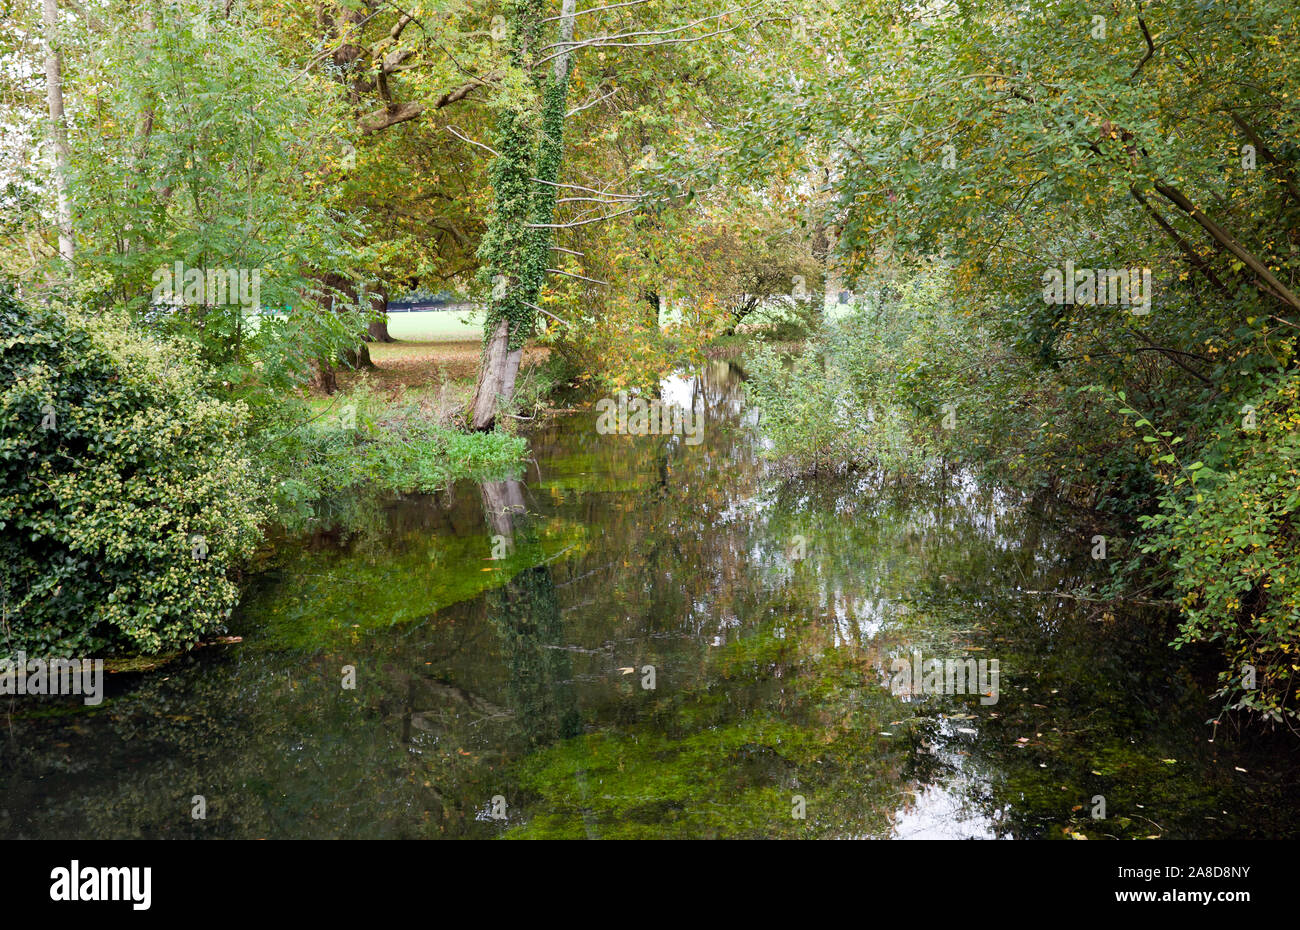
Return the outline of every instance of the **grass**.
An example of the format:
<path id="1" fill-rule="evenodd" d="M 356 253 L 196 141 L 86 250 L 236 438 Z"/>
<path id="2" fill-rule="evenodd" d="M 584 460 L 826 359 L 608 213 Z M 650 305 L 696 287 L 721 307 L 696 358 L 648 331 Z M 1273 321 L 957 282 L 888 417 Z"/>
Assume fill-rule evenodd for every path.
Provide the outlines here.
<path id="1" fill-rule="evenodd" d="M 437 311 L 403 312 L 390 313 L 388 317 L 388 327 L 390 335 L 399 340 L 420 342 L 443 341 L 455 341 L 478 342 L 482 339 L 483 316 L 481 310 L 476 309 Z"/>

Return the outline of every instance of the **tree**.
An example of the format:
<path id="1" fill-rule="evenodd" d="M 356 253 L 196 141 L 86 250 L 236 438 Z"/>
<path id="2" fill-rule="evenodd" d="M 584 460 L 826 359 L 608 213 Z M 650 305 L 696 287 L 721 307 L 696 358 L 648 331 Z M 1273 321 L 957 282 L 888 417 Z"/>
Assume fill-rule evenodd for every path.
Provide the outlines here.
<path id="1" fill-rule="evenodd" d="M 64 262 L 69 264 L 74 260 L 75 250 L 69 187 L 70 158 L 63 98 L 63 68 L 59 37 L 59 12 L 57 0 L 43 0 L 43 25 L 45 72 L 48 108 L 55 158 L 54 180 L 56 191 L 59 253 Z"/>
<path id="2" fill-rule="evenodd" d="M 495 135 L 496 155 L 489 172 L 494 192 L 494 213 L 479 249 L 481 283 L 492 285 L 485 316 L 486 343 L 471 410 L 470 426 L 477 431 L 493 427 L 501 401 L 512 396 L 525 340 L 532 334 L 537 318 L 537 301 L 548 267 L 560 167 L 563 160 L 565 111 L 567 106 L 570 59 L 569 46 L 573 39 L 575 0 L 563 0 L 555 46 L 540 47 L 546 3 L 541 0 L 513 0 L 506 5 L 506 45 L 511 66 L 522 69 L 544 57 L 552 58 L 550 71 L 533 70 L 532 85 L 519 103 L 507 103 L 498 115 Z M 559 48 L 551 57 L 541 54 L 551 47 Z"/>

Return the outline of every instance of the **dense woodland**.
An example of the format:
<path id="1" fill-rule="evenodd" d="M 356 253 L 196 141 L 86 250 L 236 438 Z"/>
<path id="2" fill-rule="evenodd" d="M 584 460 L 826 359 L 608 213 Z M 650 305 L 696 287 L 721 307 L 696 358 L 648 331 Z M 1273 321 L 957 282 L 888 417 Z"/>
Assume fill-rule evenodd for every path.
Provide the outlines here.
<path id="1" fill-rule="evenodd" d="M 1101 605 L 1146 604 L 1168 643 L 1213 656 L 1219 711 L 1258 727 L 1293 727 L 1300 665 L 1300 280 L 1300 8 L 1291 0 L 950 0 L 740 0 L 288 2 L 281 0 L 6 0 L 0 8 L 0 590 L 5 649 L 62 655 L 174 653 L 221 635 L 274 538 L 347 522 L 347 500 L 369 490 L 428 492 L 528 460 L 528 429 L 557 406 L 557 394 L 651 396 L 664 372 L 726 355 L 744 365 L 750 402 L 761 409 L 771 474 L 809 484 L 852 471 L 903 484 L 935 468 L 962 469 L 1051 504 L 1084 549 L 1102 547 L 1108 584 L 1079 597 Z M 387 300 L 438 292 L 481 308 L 482 337 L 471 364 L 394 387 L 372 375 L 391 336 Z"/>

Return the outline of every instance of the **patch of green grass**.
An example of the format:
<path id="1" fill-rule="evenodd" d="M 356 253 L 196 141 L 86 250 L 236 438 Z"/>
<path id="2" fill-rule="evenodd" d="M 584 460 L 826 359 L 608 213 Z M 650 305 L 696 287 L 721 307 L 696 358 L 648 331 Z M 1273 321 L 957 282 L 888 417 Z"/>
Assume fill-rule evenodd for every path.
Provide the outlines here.
<path id="1" fill-rule="evenodd" d="M 468 310 L 458 310 L 392 313 L 388 315 L 388 333 L 398 340 L 456 340 L 477 341 L 483 338 L 483 312 L 476 308 Z"/>

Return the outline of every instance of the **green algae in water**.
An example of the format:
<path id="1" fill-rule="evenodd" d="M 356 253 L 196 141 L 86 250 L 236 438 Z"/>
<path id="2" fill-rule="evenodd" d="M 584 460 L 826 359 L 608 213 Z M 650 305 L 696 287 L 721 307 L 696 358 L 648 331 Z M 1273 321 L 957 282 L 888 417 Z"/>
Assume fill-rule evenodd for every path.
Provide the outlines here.
<path id="1" fill-rule="evenodd" d="M 154 671 L 109 676 L 109 696 L 96 714 L 26 714 L 53 705 L 13 701 L 8 740 L 0 744 L 0 835 L 15 837 L 284 837 L 507 838 L 552 837 L 1294 837 L 1300 829 L 1296 743 L 1212 726 L 1213 669 L 1169 648 L 1169 617 L 1114 611 L 1040 592 L 1086 590 L 1100 579 L 1078 534 L 1021 500 L 948 472 L 903 485 L 872 475 L 790 483 L 770 479 L 744 430 L 734 376 L 713 366 L 704 378 L 670 385 L 705 410 L 705 442 L 694 449 L 655 437 L 602 438 L 582 413 L 551 423 L 528 437 L 536 460 L 522 481 L 459 483 L 439 494 L 360 504 L 352 528 L 286 544 L 233 623 L 244 642 L 198 650 Z M 999 659 L 1002 673 L 997 703 L 985 706 L 976 695 L 891 695 L 889 660 L 915 650 L 932 657 Z M 199 785 L 209 802 L 209 820 L 191 821 L 187 801 Z M 492 561 L 493 536 L 513 539 L 514 554 Z M 357 689 L 340 687 L 343 666 L 355 668 Z M 1094 796 L 1106 797 L 1106 818 L 1091 818 Z M 641 687 L 643 666 L 655 666 L 656 688 Z M 491 817 L 493 797 L 507 799 L 507 817 Z"/>
<path id="2" fill-rule="evenodd" d="M 359 548 L 305 550 L 276 575 L 275 582 L 258 591 L 242 608 L 246 624 L 255 623 L 257 631 L 252 643 L 258 648 L 309 649 L 356 642 L 359 637 L 372 635 L 429 617 L 441 609 L 504 584 L 520 572 L 558 558 L 579 557 L 588 544 L 587 529 L 582 524 L 558 522 L 549 523 L 536 538 L 515 543 L 512 551 L 494 559 L 492 537 L 456 536 L 413 537 L 380 552 Z"/>

